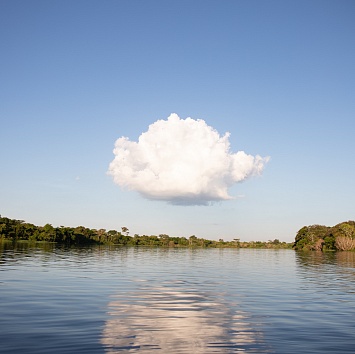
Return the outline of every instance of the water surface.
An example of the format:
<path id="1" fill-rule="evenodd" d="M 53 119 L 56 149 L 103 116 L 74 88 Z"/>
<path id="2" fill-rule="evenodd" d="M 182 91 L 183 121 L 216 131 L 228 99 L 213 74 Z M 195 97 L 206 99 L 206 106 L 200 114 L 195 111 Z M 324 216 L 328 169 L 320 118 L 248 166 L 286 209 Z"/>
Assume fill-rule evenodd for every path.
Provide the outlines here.
<path id="1" fill-rule="evenodd" d="M 174 353 L 354 353 L 355 343 L 355 252 L 323 253 L 297 253 L 291 250 L 203 249 L 125 248 L 115 247 L 65 248 L 49 244 L 35 245 L 6 243 L 1 245 L 0 272 L 0 352 L 11 353 Z"/>

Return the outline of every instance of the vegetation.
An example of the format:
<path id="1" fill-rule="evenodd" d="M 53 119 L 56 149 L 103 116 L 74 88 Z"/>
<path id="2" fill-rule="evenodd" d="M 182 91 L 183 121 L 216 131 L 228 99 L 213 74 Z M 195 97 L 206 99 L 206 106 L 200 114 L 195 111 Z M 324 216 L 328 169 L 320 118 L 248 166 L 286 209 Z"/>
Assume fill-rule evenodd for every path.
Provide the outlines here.
<path id="1" fill-rule="evenodd" d="M 54 227 L 50 224 L 39 226 L 19 220 L 9 218 L 0 216 L 0 240 L 10 240 L 14 242 L 22 240 L 31 241 L 35 242 L 40 241 L 52 242 L 69 245 L 100 244 L 130 246 L 171 247 L 201 247 L 224 248 L 268 248 L 272 249 L 287 248 L 292 248 L 296 250 L 313 250 L 318 251 L 337 250 L 342 251 L 351 250 L 355 250 L 355 221 L 351 221 L 343 222 L 332 227 L 318 225 L 304 226 L 298 231 L 293 244 L 279 241 L 278 239 L 266 241 L 256 241 L 244 242 L 237 238 L 231 241 L 226 241 L 219 239 L 218 241 L 199 238 L 193 235 L 188 238 L 182 237 L 170 236 L 166 234 L 152 235 L 139 235 L 129 236 L 129 229 L 126 227 L 121 227 L 121 231 L 100 229 L 91 229 L 83 226 L 71 227 L 59 226 L 61 227 Z"/>
<path id="2" fill-rule="evenodd" d="M 184 237 L 172 237 L 166 234 L 154 235 L 139 235 L 129 236 L 129 229 L 122 226 L 121 231 L 100 229 L 90 229 L 82 226 L 74 227 L 54 227 L 50 224 L 39 226 L 19 220 L 11 219 L 0 216 L 0 240 L 11 240 L 15 242 L 21 240 L 54 242 L 69 245 L 96 244 L 110 244 L 126 246 L 174 247 L 203 247 L 226 248 L 292 248 L 292 244 L 288 243 L 282 242 L 277 239 L 266 242 L 257 241 L 247 242 L 241 242 L 238 238 L 231 241 L 217 240 L 208 240 L 203 238 L 199 238 L 193 235 L 188 238 Z"/>
<path id="3" fill-rule="evenodd" d="M 332 227 L 317 225 L 305 226 L 298 231 L 293 248 L 297 250 L 314 250 L 318 251 L 333 250 L 339 250 L 343 251 L 348 250 L 355 250 L 355 221 L 346 221 L 348 222 L 343 222 Z"/>

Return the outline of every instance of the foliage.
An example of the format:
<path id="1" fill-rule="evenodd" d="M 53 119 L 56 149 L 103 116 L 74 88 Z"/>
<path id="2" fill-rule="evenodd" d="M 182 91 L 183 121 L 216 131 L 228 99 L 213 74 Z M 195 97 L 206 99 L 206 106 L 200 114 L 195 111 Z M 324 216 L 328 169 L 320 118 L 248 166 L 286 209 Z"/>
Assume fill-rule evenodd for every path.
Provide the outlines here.
<path id="1" fill-rule="evenodd" d="M 241 242 L 238 238 L 231 241 L 224 241 L 221 237 L 218 241 L 199 238 L 193 235 L 188 238 L 184 237 L 172 237 L 166 234 L 152 235 L 139 235 L 129 236 L 129 229 L 126 227 L 121 227 L 121 231 L 100 229 L 90 229 L 83 226 L 71 227 L 59 226 L 61 227 L 53 227 L 50 223 L 42 226 L 26 223 L 21 220 L 10 219 L 5 217 L 0 217 L 0 240 L 5 239 L 14 241 L 21 240 L 54 242 L 68 245 L 91 244 L 112 244 L 126 246 L 171 247 L 200 247 L 229 248 L 291 248 L 292 244 L 281 242 L 277 239 L 266 242 L 259 241 L 245 242 Z"/>
<path id="2" fill-rule="evenodd" d="M 349 238 L 351 237 L 342 236 L 338 236 L 336 239 L 335 244 L 337 249 L 344 251 L 351 250 L 355 249 L 355 239 Z"/>
<path id="3" fill-rule="evenodd" d="M 332 227 L 317 225 L 305 226 L 297 232 L 293 248 L 297 250 L 351 250 L 355 249 L 355 221 L 346 221 L 348 222 L 343 222 Z"/>

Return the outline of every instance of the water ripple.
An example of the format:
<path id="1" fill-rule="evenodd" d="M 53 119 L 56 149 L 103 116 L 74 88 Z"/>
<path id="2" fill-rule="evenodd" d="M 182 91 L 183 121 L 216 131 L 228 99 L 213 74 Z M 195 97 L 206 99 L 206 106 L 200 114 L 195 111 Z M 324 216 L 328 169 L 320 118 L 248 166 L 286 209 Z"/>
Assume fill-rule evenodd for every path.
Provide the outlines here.
<path id="1" fill-rule="evenodd" d="M 236 304 L 232 304 L 222 300 L 224 296 L 216 291 L 208 290 L 203 292 L 184 286 L 179 286 L 175 283 L 157 287 L 143 286 L 131 293 L 117 294 L 109 304 L 109 318 L 106 323 L 102 336 L 102 342 L 107 349 L 107 353 L 115 353 L 125 351 L 134 353 L 140 351 L 150 352 L 160 350 L 164 353 L 264 353 L 268 352 L 262 342 L 262 334 L 256 331 L 248 321 L 248 315 L 240 310 L 236 309 Z"/>

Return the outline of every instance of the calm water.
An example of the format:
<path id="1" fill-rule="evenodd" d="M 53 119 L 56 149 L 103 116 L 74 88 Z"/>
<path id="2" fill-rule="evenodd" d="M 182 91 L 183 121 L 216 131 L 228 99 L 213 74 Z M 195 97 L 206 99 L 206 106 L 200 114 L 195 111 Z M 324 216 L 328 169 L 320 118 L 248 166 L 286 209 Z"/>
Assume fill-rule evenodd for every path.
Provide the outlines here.
<path id="1" fill-rule="evenodd" d="M 283 354 L 302 353 L 355 353 L 355 253 L 296 253 L 290 250 L 182 249 L 111 248 L 105 247 L 64 249 L 49 245 L 36 246 L 3 244 L 0 249 L 0 352 L 5 353 L 166 353 L 279 353 Z"/>

